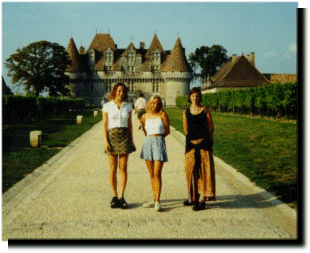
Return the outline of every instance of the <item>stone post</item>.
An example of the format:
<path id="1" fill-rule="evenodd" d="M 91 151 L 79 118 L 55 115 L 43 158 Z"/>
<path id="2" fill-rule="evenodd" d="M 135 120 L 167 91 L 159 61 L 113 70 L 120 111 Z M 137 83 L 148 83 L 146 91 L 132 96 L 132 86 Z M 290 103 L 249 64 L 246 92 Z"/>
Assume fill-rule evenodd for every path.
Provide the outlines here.
<path id="1" fill-rule="evenodd" d="M 36 131 L 31 131 L 30 134 L 30 144 L 33 148 L 37 148 L 40 147 L 41 141 L 42 131 L 38 130 L 34 130 Z"/>
<path id="2" fill-rule="evenodd" d="M 77 124 L 81 124 L 83 119 L 83 116 L 82 115 L 78 115 L 77 118 Z"/>

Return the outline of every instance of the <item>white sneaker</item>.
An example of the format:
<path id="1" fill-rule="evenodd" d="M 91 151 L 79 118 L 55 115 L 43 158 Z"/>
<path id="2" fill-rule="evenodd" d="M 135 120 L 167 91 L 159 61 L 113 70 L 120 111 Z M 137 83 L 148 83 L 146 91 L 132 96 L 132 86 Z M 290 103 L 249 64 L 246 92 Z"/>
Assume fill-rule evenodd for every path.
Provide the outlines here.
<path id="1" fill-rule="evenodd" d="M 158 211 L 162 210 L 160 202 L 155 202 L 155 210 Z"/>
<path id="2" fill-rule="evenodd" d="M 154 201 L 150 201 L 148 202 L 143 204 L 143 207 L 146 208 L 151 208 L 155 206 L 155 202 Z"/>

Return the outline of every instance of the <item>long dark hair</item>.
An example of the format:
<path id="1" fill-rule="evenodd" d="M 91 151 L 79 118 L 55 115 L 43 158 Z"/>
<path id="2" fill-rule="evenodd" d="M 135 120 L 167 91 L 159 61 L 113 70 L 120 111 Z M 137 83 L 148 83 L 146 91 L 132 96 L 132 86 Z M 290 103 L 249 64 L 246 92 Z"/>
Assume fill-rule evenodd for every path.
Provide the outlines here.
<path id="1" fill-rule="evenodd" d="M 191 104 L 190 96 L 195 93 L 197 93 L 199 96 L 199 103 L 203 102 L 202 101 L 202 94 L 200 88 L 196 87 L 195 87 L 191 89 L 188 95 L 188 102 L 190 102 Z"/>
<path id="2" fill-rule="evenodd" d="M 117 83 L 113 86 L 111 93 L 110 94 L 109 101 L 110 99 L 110 101 L 115 99 L 116 93 L 117 90 L 119 86 L 123 86 L 124 88 L 125 95 L 123 99 L 123 101 L 128 101 L 128 90 L 127 86 L 123 83 L 119 83 L 121 82 Z"/>

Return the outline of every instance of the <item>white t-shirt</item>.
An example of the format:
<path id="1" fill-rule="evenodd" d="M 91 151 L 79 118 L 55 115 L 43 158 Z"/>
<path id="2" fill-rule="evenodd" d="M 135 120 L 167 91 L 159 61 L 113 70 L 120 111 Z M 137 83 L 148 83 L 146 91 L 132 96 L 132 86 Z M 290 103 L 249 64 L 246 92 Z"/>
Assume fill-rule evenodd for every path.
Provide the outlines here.
<path id="1" fill-rule="evenodd" d="M 146 99 L 142 97 L 139 97 L 135 103 L 135 107 L 137 110 L 141 109 L 145 109 L 146 107 Z"/>
<path id="2" fill-rule="evenodd" d="M 127 102 L 123 102 L 121 105 L 120 109 L 118 109 L 117 105 L 114 101 L 110 101 L 110 102 L 104 104 L 102 110 L 104 112 L 108 113 L 108 129 L 119 127 L 128 127 L 128 122 L 129 114 L 132 110 L 132 104 Z"/>

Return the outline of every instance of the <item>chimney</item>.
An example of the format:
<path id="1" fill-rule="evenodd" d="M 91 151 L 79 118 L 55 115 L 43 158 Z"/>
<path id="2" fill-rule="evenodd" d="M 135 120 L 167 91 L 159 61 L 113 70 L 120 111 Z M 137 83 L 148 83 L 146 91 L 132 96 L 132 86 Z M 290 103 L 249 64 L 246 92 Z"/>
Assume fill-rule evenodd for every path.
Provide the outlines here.
<path id="1" fill-rule="evenodd" d="M 145 47 L 145 42 L 140 42 L 140 49 L 144 49 Z"/>
<path id="2" fill-rule="evenodd" d="M 237 55 L 235 54 L 233 54 L 232 57 L 232 63 L 235 63 L 237 59 Z"/>
<path id="3" fill-rule="evenodd" d="M 250 54 L 250 59 L 249 60 L 253 65 L 254 67 L 255 65 L 255 54 L 256 53 L 252 52 Z"/>

